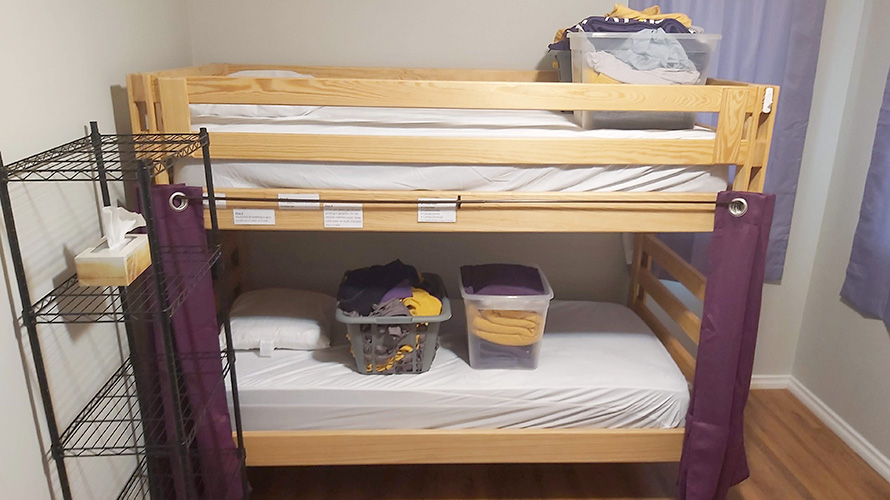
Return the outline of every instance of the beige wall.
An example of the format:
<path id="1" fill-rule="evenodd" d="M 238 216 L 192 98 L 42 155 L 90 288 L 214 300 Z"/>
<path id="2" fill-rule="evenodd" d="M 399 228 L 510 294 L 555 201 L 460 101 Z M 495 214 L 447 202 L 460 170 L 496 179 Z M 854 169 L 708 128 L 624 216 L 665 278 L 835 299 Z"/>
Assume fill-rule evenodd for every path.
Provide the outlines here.
<path id="1" fill-rule="evenodd" d="M 792 374 L 886 457 L 890 456 L 890 332 L 881 321 L 862 317 L 839 298 L 858 218 L 878 115 L 890 63 L 890 41 L 883 20 L 890 16 L 890 3 L 876 0 L 864 1 L 863 19 L 852 69 L 852 81 L 842 114 L 835 115 L 841 122 L 840 145 L 829 170 L 831 187 L 828 193 L 821 225 L 813 228 L 818 234 L 814 261 Z M 835 29 L 848 38 L 852 32 L 845 27 Z M 849 8 L 849 2 L 843 2 L 843 9 Z M 885 463 L 885 473 L 890 470 Z"/>
<path id="2" fill-rule="evenodd" d="M 330 0 L 326 1 L 308 0 L 188 0 L 194 62 L 300 63 L 310 65 L 400 66 L 413 67 L 472 67 L 517 69 L 550 68 L 550 60 L 546 58 L 546 47 L 558 29 L 567 27 L 588 16 L 606 14 L 615 2 L 611 0 L 562 0 L 555 2 L 532 0 Z"/>
<path id="3" fill-rule="evenodd" d="M 183 18 L 184 6 L 179 0 L 158 0 L 150 2 L 121 2 L 110 0 L 65 1 L 47 0 L 28 2 L 2 0 L 3 27 L 0 31 L 0 67 L 3 73 L 0 83 L 0 149 L 7 163 L 80 136 L 89 120 L 98 120 L 105 132 L 114 132 L 115 122 L 112 106 L 112 86 L 122 86 L 126 73 L 190 63 L 190 52 L 187 19 Z M 0 301 L 0 426 L 4 431 L 0 468 L 0 497 L 14 499 L 50 498 L 40 452 L 49 448 L 47 441 L 39 445 L 36 418 L 42 421 L 42 408 L 32 406 L 24 376 L 23 362 L 31 369 L 28 340 L 18 343 L 16 322 L 21 310 L 10 265 L 8 245 L 4 237 L 0 243 L 5 288 L 10 298 Z M 98 235 L 95 188 L 85 183 L 71 184 L 13 185 L 11 191 L 34 297 L 39 297 L 70 272 L 70 257 Z M 41 337 L 50 373 L 60 424 L 66 425 L 113 369 L 121 354 L 116 332 L 108 328 L 60 328 L 42 329 Z M 136 462 L 129 459 L 69 460 L 70 472 L 75 498 L 90 499 L 114 498 Z"/>
<path id="4" fill-rule="evenodd" d="M 492 262 L 514 262 L 538 265 L 542 268 L 560 299 L 581 299 L 619 302 L 626 299 L 627 277 L 623 263 L 624 257 L 619 235 L 551 234 L 416 234 L 300 233 L 267 232 L 250 234 L 247 238 L 250 270 L 248 285 L 253 288 L 272 286 L 298 286 L 334 294 L 345 270 L 386 262 L 399 258 L 426 272 L 433 272 L 443 276 L 451 298 L 460 297 L 457 279 L 459 265 Z"/>

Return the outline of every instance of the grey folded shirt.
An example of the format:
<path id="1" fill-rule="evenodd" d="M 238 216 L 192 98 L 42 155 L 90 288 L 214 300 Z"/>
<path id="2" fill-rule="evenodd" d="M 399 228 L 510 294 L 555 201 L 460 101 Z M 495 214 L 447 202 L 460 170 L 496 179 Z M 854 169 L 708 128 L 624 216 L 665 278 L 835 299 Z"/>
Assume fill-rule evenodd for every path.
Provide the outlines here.
<path id="1" fill-rule="evenodd" d="M 643 30 L 630 36 L 619 48 L 609 51 L 612 55 L 631 66 L 634 70 L 646 71 L 658 69 L 664 69 L 692 71 L 696 71 L 695 65 L 689 58 L 683 46 L 678 40 L 661 29 L 654 30 Z"/>
<path id="2" fill-rule="evenodd" d="M 597 72 L 623 83 L 632 84 L 655 85 L 682 84 L 694 84 L 698 82 L 701 74 L 696 70 L 680 70 L 664 68 L 659 68 L 643 71 L 635 69 L 631 66 L 610 53 L 602 51 L 590 52 L 585 54 L 587 64 Z"/>

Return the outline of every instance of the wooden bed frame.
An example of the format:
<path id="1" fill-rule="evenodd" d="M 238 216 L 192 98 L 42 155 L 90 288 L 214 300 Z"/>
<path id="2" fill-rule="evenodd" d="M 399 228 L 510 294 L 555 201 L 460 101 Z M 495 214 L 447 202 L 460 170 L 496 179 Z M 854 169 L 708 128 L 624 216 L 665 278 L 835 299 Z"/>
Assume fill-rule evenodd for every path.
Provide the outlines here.
<path id="1" fill-rule="evenodd" d="M 762 192 L 772 133 L 778 87 L 716 80 L 701 86 L 653 86 L 556 83 L 556 72 L 486 70 L 307 67 L 215 64 L 127 76 L 133 131 L 151 133 L 191 132 L 189 103 L 395 107 L 713 112 L 719 114 L 714 140 L 603 139 L 546 139 L 383 137 L 210 132 L 213 159 L 475 164 L 659 164 L 736 165 L 733 190 Z M 564 193 L 297 190 L 293 189 L 216 189 L 227 196 L 226 207 L 218 211 L 222 230 L 325 230 L 321 210 L 277 210 L 279 193 L 312 193 L 324 200 L 374 201 L 364 207 L 363 231 L 532 232 L 635 232 L 636 236 L 628 303 L 660 339 L 688 380 L 693 380 L 695 357 L 659 318 L 667 316 L 696 345 L 702 320 L 664 286 L 651 270 L 655 262 L 700 299 L 704 298 L 705 277 L 649 232 L 712 232 L 716 193 Z M 421 463 L 676 462 L 681 456 L 684 428 L 668 429 L 621 429 L 244 431 L 248 466 Z M 459 198 L 457 222 L 445 224 L 418 223 L 416 204 L 419 198 Z M 233 224 L 233 208 L 275 208 L 275 226 L 245 226 Z M 226 74 L 251 69 L 283 69 L 316 76 L 312 79 L 232 78 Z M 236 269 L 224 286 L 233 291 L 239 287 L 239 233 L 233 231 L 227 239 L 225 256 Z"/>
<path id="2" fill-rule="evenodd" d="M 129 75 L 128 83 L 133 131 L 178 133 L 191 131 L 189 104 L 265 104 L 388 107 L 426 107 L 476 109 L 546 109 L 713 112 L 719 114 L 715 138 L 701 140 L 565 138 L 472 138 L 318 135 L 210 132 L 213 159 L 349 162 L 476 164 L 622 164 L 737 165 L 732 189 L 762 192 L 773 124 L 772 102 L 777 93 L 777 87 L 713 80 L 702 86 L 651 86 L 554 83 L 554 71 L 514 71 L 256 66 L 215 64 L 153 73 Z M 242 198 L 277 200 L 280 194 L 318 194 L 321 202 L 345 198 L 395 202 L 364 207 L 364 231 L 592 232 L 711 232 L 716 193 L 498 193 L 411 191 L 352 191 L 281 189 L 217 189 L 229 199 Z M 274 226 L 235 226 L 232 209 L 257 207 L 274 208 L 274 203 L 249 201 L 228 201 L 218 215 L 221 229 L 324 230 L 322 211 L 276 210 Z M 461 202 L 456 224 L 418 223 L 416 206 L 409 204 L 423 198 L 458 197 Z M 312 79 L 274 78 L 230 78 L 221 75 L 248 69 L 286 69 L 317 76 Z M 543 200 L 547 203 L 517 203 L 517 200 Z"/>

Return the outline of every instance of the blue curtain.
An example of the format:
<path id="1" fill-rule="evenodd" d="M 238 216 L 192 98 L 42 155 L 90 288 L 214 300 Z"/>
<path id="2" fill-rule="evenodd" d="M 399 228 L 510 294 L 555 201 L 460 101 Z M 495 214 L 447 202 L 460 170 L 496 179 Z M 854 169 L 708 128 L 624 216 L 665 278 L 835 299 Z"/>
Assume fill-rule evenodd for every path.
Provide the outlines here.
<path id="1" fill-rule="evenodd" d="M 875 137 L 870 167 L 867 175 L 864 196 L 845 281 L 840 294 L 861 313 L 870 316 L 883 319 L 884 323 L 890 328 L 890 75 L 888 75 L 888 83 L 885 89 Z"/>
<path id="2" fill-rule="evenodd" d="M 663 12 L 682 12 L 690 16 L 694 25 L 703 27 L 706 32 L 723 34 L 718 54 L 710 69 L 710 77 L 779 85 L 781 89 L 765 187 L 765 191 L 776 195 L 776 206 L 766 264 L 766 280 L 779 280 L 782 274 L 802 154 L 809 116 L 826 0 L 662 0 L 630 0 L 630 7 L 640 9 L 659 2 Z M 664 239 L 698 267 L 705 269 L 709 235 L 675 235 L 665 235 Z"/>

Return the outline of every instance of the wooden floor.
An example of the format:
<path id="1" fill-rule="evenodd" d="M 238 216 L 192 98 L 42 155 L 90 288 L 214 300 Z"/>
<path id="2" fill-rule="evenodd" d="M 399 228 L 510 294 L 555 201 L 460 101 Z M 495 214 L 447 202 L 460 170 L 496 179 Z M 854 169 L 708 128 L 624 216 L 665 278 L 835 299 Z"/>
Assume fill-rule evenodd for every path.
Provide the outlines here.
<path id="1" fill-rule="evenodd" d="M 257 468 L 249 470 L 255 500 L 276 499 L 390 499 L 402 500 L 425 499 L 665 499 L 674 498 L 677 464 L 599 465 L 595 464 L 557 465 L 509 465 L 365 466 L 279 468 Z M 786 390 L 753 390 L 746 412 L 746 437 L 751 478 L 734 488 L 729 499 L 890 499 L 890 486 L 794 397 Z"/>

